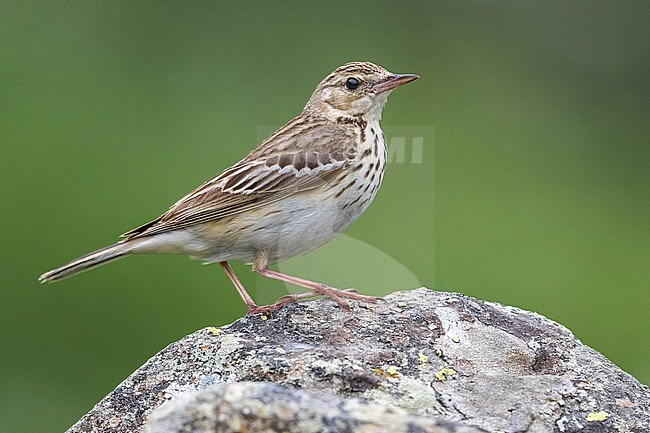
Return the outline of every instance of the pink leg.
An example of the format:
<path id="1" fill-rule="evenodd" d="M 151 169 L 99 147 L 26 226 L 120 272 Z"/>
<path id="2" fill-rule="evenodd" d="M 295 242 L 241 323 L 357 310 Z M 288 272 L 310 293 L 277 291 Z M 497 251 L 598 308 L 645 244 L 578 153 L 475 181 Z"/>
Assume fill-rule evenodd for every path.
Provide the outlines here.
<path id="1" fill-rule="evenodd" d="M 226 273 L 236 288 L 239 294 L 245 303 L 249 312 L 253 309 L 258 308 L 251 296 L 248 293 L 243 285 L 240 281 L 227 261 L 219 262 L 219 263 Z"/>
<path id="2" fill-rule="evenodd" d="M 247 308 L 247 314 L 270 313 L 285 306 L 290 303 L 301 299 L 316 296 L 316 293 L 312 292 L 290 295 L 285 296 L 279 299 L 274 304 L 265 306 L 257 306 L 254 301 L 236 275 L 228 262 L 219 262 L 219 263 L 226 273 L 236 288 L 239 294 L 245 303 Z"/>
<path id="3" fill-rule="evenodd" d="M 372 303 L 377 303 L 376 298 L 371 296 L 361 295 L 353 291 L 337 289 L 324 284 L 315 282 L 298 277 L 288 275 L 272 270 L 267 267 L 259 269 L 255 269 L 260 275 L 293 284 L 310 289 L 310 293 L 300 294 L 306 297 L 317 295 L 322 295 L 330 297 L 340 306 L 345 309 L 349 309 L 349 305 L 342 298 L 352 299 Z M 300 295 L 291 295 L 295 297 Z"/>

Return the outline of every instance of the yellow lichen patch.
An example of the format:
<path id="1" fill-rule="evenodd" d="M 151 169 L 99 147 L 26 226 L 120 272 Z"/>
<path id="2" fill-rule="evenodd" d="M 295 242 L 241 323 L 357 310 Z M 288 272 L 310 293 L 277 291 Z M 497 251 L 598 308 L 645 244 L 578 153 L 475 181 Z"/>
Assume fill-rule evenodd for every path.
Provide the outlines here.
<path id="1" fill-rule="evenodd" d="M 386 368 L 386 373 L 387 373 L 392 377 L 398 377 L 397 367 L 393 365 L 391 365 Z"/>
<path id="2" fill-rule="evenodd" d="M 262 315 L 260 316 L 261 320 L 265 321 L 269 319 L 268 318 L 266 315 Z"/>
<path id="3" fill-rule="evenodd" d="M 587 415 L 586 420 L 589 422 L 594 422 L 603 421 L 608 418 L 608 414 L 604 411 L 601 411 L 597 412 L 592 412 Z"/>
<path id="4" fill-rule="evenodd" d="M 424 353 L 420 352 L 418 354 L 418 359 L 420 362 L 421 363 L 426 363 L 428 360 L 428 358 Z"/>
<path id="5" fill-rule="evenodd" d="M 219 335 L 223 333 L 224 331 L 216 327 L 208 327 L 207 326 L 206 331 L 214 335 Z"/>
<path id="6" fill-rule="evenodd" d="M 447 367 L 442 367 L 435 373 L 435 378 L 439 381 L 443 382 L 447 380 L 448 378 L 457 373 L 454 369 Z"/>
<path id="7" fill-rule="evenodd" d="M 375 368 L 371 368 L 371 370 L 380 376 L 382 380 L 385 379 L 389 378 L 396 379 L 399 377 L 399 373 L 397 371 L 397 367 L 392 365 L 391 365 L 386 368 L 387 369 Z"/>
<path id="8" fill-rule="evenodd" d="M 449 336 L 451 340 L 455 343 L 459 343 L 460 341 L 460 340 L 459 336 L 454 333 L 450 333 Z"/>
<path id="9" fill-rule="evenodd" d="M 436 350 L 435 348 L 435 352 L 438 357 L 442 358 L 443 356 L 443 351 L 441 349 L 437 348 Z"/>

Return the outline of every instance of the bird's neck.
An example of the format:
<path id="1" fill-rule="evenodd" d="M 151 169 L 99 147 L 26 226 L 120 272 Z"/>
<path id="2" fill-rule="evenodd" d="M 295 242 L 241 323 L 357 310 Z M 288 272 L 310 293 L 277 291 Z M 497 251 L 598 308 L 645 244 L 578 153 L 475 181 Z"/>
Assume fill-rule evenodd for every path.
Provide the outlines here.
<path id="1" fill-rule="evenodd" d="M 379 95 L 380 100 L 373 101 L 373 103 L 358 107 L 358 110 L 353 107 L 347 107 L 343 109 L 323 101 L 314 101 L 310 100 L 304 109 L 304 112 L 321 117 L 323 117 L 332 122 L 338 122 L 340 118 L 347 119 L 360 119 L 368 123 L 378 124 L 381 119 L 383 108 L 386 102 L 387 95 Z"/>

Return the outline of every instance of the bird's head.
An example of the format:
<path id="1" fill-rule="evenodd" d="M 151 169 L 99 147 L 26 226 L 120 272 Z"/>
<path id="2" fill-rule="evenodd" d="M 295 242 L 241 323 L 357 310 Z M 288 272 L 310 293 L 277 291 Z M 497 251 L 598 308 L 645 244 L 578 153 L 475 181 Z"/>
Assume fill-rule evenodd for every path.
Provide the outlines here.
<path id="1" fill-rule="evenodd" d="M 368 121 L 379 120 L 388 96 L 392 90 L 399 86 L 415 80 L 420 76 L 412 74 L 393 74 L 382 67 L 369 62 L 352 62 L 339 67 L 320 82 L 307 104 L 304 110 L 316 112 L 333 120 L 342 117 L 360 117 Z"/>

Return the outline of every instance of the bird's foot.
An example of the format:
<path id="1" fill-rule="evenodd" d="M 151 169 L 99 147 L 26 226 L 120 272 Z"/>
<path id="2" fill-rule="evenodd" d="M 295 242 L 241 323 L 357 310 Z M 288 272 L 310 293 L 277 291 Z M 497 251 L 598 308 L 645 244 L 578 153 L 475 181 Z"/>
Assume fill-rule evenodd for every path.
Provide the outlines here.
<path id="1" fill-rule="evenodd" d="M 343 299 L 348 299 L 371 303 L 376 303 L 377 301 L 376 297 L 358 294 L 353 288 L 343 290 L 328 286 L 324 284 L 319 284 L 313 288 L 313 292 L 330 298 L 339 305 L 342 309 L 350 310 L 350 305 Z"/>
<path id="2" fill-rule="evenodd" d="M 272 313 L 279 310 L 289 304 L 304 299 L 319 296 L 329 297 L 342 308 L 350 311 L 350 307 L 346 299 L 356 300 L 361 302 L 374 303 L 378 302 L 376 297 L 358 294 L 354 289 L 338 289 L 323 284 L 319 284 L 311 291 L 303 293 L 287 295 L 280 298 L 272 304 L 261 306 L 254 304 L 247 306 L 247 314 L 252 315 L 258 314 L 265 315 L 272 315 Z"/>
<path id="3" fill-rule="evenodd" d="M 286 295 L 278 299 L 275 303 L 263 306 L 258 306 L 254 304 L 247 306 L 247 314 L 255 314 L 272 315 L 272 313 L 282 308 L 291 303 L 303 299 L 320 295 L 312 291 L 308 292 L 298 294 Z"/>

